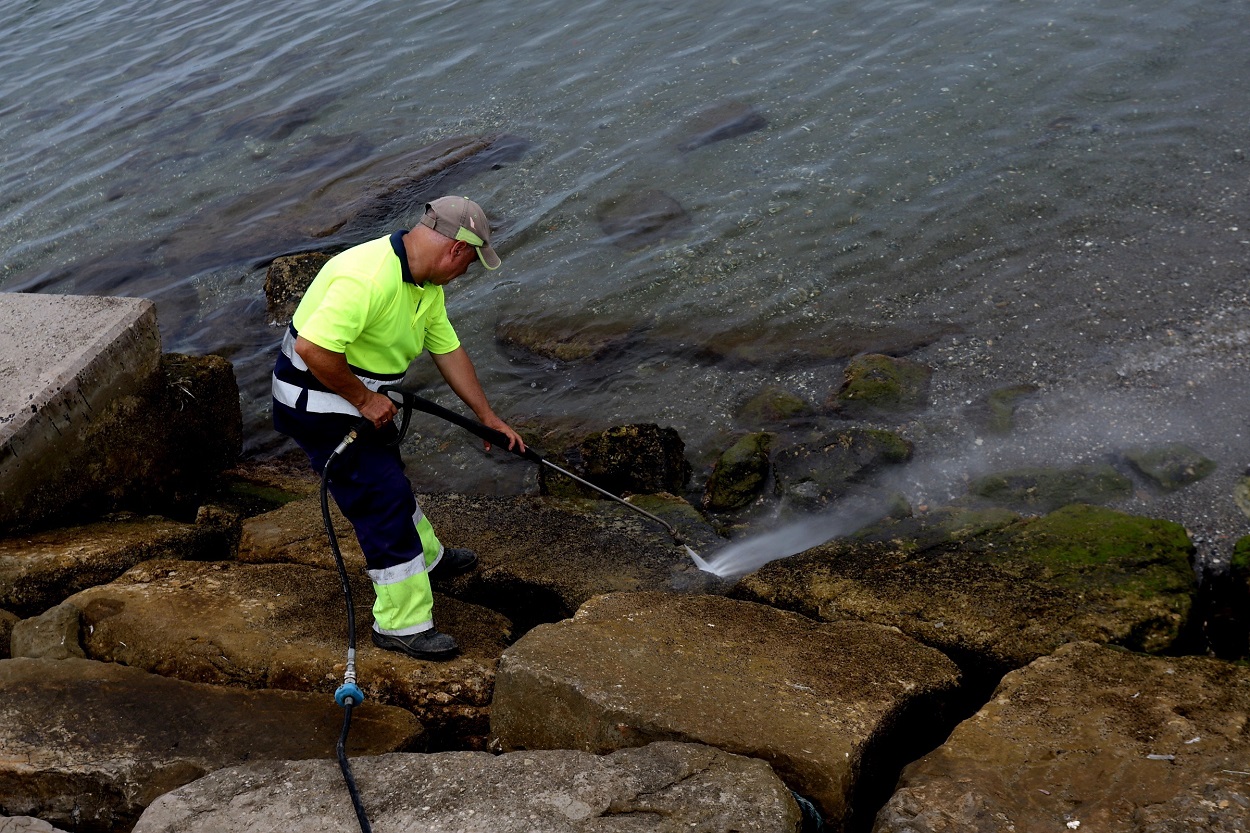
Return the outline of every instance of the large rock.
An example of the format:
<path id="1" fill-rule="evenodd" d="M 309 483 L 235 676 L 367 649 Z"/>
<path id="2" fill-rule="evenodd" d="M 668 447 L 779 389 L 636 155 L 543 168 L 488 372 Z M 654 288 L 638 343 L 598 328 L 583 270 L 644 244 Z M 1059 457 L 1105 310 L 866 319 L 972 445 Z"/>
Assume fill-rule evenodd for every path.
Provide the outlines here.
<path id="1" fill-rule="evenodd" d="M 346 650 L 345 606 L 337 573 L 293 564 L 253 564 L 150 561 L 133 568 L 114 583 L 80 592 L 70 600 L 83 611 L 83 646 L 89 658 L 115 662 L 190 681 L 255 688 L 261 687 L 332 693 L 340 682 Z M 510 623 L 491 611 L 443 597 L 435 598 L 436 625 L 459 641 L 463 654 L 445 663 L 424 662 L 372 646 L 370 635 L 373 589 L 363 577 L 353 577 L 359 683 L 368 700 L 410 708 L 430 731 L 435 746 L 480 743 L 485 735 L 496 661 L 505 646 Z"/>
<path id="2" fill-rule="evenodd" d="M 13 659 L 0 662 L 0 753 L 0 813 L 35 816 L 80 833 L 108 833 L 129 828 L 150 801 L 213 770 L 250 761 L 272 759 L 333 758 L 343 718 L 331 696 L 275 691 L 247 691 L 186 683 L 115 664 L 76 659 L 52 660 Z M 354 711 L 348 749 L 350 755 L 373 754 L 411 749 L 420 739 L 421 727 L 410 712 L 367 703 Z"/>
<path id="3" fill-rule="evenodd" d="M 663 833 L 797 833 L 800 815 L 790 794 L 764 763 L 698 745 L 661 743 L 600 757 L 576 751 L 525 752 L 499 756 L 465 751 L 420 756 L 396 754 L 353 760 L 352 766 L 370 822 L 376 829 L 436 833 L 598 833 L 636 831 Z M 156 800 L 139 821 L 133 833 L 257 833 L 295 829 L 303 833 L 353 833 L 360 830 L 339 771 L 331 761 L 252 764 L 221 770 Z"/>
<path id="4" fill-rule="evenodd" d="M 138 563 L 154 558 L 207 560 L 229 558 L 233 553 L 233 537 L 231 531 L 213 523 L 189 524 L 156 517 L 145 517 L 98 523 L 0 539 L 0 606 L 24 617 L 37 615 L 79 591 L 95 585 L 108 583 Z"/>
<path id="5" fill-rule="evenodd" d="M 561 500 L 532 496 L 496 497 L 449 494 L 419 495 L 421 505 L 446 544 L 471 547 L 479 554 L 480 568 L 439 585 L 444 592 L 503 613 L 523 632 L 536 624 L 568 618 L 590 597 L 608 592 L 700 587 L 707 578 L 660 525 L 614 502 Z M 693 547 L 707 552 L 716 535 L 686 502 L 663 496 L 638 496 L 632 500 L 674 526 Z"/>
<path id="6" fill-rule="evenodd" d="M 267 305 L 267 324 L 286 327 L 312 281 L 331 256 L 323 253 L 311 252 L 278 257 L 271 262 L 267 270 L 264 288 Z"/>
<path id="7" fill-rule="evenodd" d="M 26 526 L 65 512 L 82 501 L 116 488 L 116 479 L 129 474 L 113 465 L 101 440 L 131 400 L 150 397 L 160 368 L 160 337 L 153 303 L 140 299 L 2 293 L 0 297 L 0 353 L 7 357 L 0 384 L 0 528 Z M 133 426 L 140 431 L 154 426 L 146 422 Z"/>
<path id="8" fill-rule="evenodd" d="M 692 467 L 686 459 L 684 443 L 675 429 L 658 427 L 655 423 L 618 426 L 590 434 L 551 459 L 555 463 L 601 488 L 618 495 L 631 493 L 644 494 L 664 492 L 680 495 L 692 474 Z M 598 497 L 595 492 L 578 484 L 573 480 L 543 465 L 540 469 L 540 487 L 544 495 Z"/>
<path id="9" fill-rule="evenodd" d="M 904 771 L 898 790 L 877 816 L 874 833 L 921 833 L 1091 830 L 1103 833 L 1162 833 L 1166 831 L 1245 832 L 1250 816 L 1250 742 L 1244 729 L 1250 722 L 1250 669 L 1207 658 L 1153 658 L 1078 642 L 1007 676 L 984 709 L 958 727 L 945 744 Z"/>
<path id="10" fill-rule="evenodd" d="M 944 706 L 958 688 L 959 672 L 951 661 L 892 629 L 859 623 L 820 624 L 788 612 L 713 596 L 654 593 L 618 593 L 591 599 L 571 620 L 538 627 L 507 650 L 501 659 L 491 720 L 492 733 L 503 749 L 574 749 L 601 752 L 663 740 L 699 742 L 768 761 L 791 788 L 817 802 L 836 831 L 850 821 L 856 793 L 889 768 L 887 748 L 920 744 L 940 722 Z"/>
<path id="11" fill-rule="evenodd" d="M 1113 644 L 1150 652 L 1166 651 L 1179 637 L 1193 605 L 1195 581 L 1189 559 L 1194 549 L 1181 525 L 1078 504 L 1039 518 L 1017 518 L 1009 513 L 957 513 L 943 518 L 939 529 L 915 528 L 913 520 L 879 528 L 874 540 L 839 539 L 767 566 L 743 579 L 732 592 L 739 597 L 797 611 L 824 621 L 855 619 L 893 626 L 948 654 L 979 679 L 990 680 L 1054 651 L 1059 645 L 1080 640 Z"/>

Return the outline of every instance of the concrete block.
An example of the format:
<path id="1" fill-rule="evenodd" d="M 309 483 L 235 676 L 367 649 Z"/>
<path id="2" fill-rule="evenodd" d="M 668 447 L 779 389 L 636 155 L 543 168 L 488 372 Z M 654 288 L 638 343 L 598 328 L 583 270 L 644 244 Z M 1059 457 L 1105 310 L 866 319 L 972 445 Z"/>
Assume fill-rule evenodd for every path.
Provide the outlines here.
<path id="1" fill-rule="evenodd" d="M 27 526 L 64 511 L 93 490 L 98 490 L 109 472 L 92 472 L 96 421 L 124 399 L 140 396 L 156 382 L 162 354 L 154 304 L 145 299 L 0 293 L 0 432 L 0 528 Z"/>

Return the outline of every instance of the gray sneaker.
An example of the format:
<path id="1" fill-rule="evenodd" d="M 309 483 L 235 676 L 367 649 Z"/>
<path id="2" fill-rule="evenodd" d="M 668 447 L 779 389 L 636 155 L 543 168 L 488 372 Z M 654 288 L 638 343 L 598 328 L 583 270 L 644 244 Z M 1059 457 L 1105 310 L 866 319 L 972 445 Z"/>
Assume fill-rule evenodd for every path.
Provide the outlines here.
<path id="1" fill-rule="evenodd" d="M 450 659 L 458 653 L 459 649 L 455 640 L 449 635 L 431 629 L 420 633 L 404 636 L 387 635 L 371 630 L 372 640 L 377 647 L 401 653 L 417 659 L 436 661 Z"/>

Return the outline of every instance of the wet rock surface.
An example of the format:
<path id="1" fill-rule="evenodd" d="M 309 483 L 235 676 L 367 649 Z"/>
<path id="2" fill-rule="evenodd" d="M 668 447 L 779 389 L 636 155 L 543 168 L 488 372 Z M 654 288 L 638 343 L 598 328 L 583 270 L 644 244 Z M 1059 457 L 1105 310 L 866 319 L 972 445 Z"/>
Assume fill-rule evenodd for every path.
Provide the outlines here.
<path id="1" fill-rule="evenodd" d="M 119 663 L 188 681 L 249 688 L 269 688 L 332 694 L 341 680 L 346 644 L 344 603 L 337 573 L 293 564 L 253 564 L 150 561 L 133 568 L 115 582 L 84 591 L 70 600 L 83 611 L 83 648 L 90 659 Z M 354 577 L 359 681 L 368 702 L 402 706 L 413 712 L 430 731 L 432 745 L 475 745 L 485 734 L 496 660 L 504 648 L 511 623 L 491 611 L 446 597 L 435 597 L 436 627 L 455 636 L 463 651 L 457 658 L 441 663 L 420 661 L 372 646 L 370 634 L 373 591 L 364 576 Z"/>
<path id="2" fill-rule="evenodd" d="M 1215 470 L 1216 463 L 1203 455 L 1191 446 L 1183 443 L 1175 443 L 1162 446 L 1133 448 L 1126 451 L 1124 457 L 1134 469 L 1158 488 L 1168 491 L 1173 491 L 1205 478 Z"/>
<path id="3" fill-rule="evenodd" d="M 894 433 L 878 429 L 849 428 L 831 432 L 810 441 L 780 449 L 774 455 L 773 464 L 778 494 L 795 506 L 807 509 L 818 509 L 828 505 L 831 501 L 848 493 L 850 486 L 867 478 L 885 466 L 902 464 L 911 458 L 914 449 L 911 442 Z"/>
<path id="4" fill-rule="evenodd" d="M 0 610 L 0 659 L 6 659 L 11 656 L 10 649 L 10 640 L 13 627 L 17 622 L 21 621 L 19 617 L 7 611 Z"/>
<path id="5" fill-rule="evenodd" d="M 919 409 L 925 406 L 932 370 L 923 364 L 880 354 L 868 354 L 853 357 L 845 369 L 843 383 L 829 403 L 837 411 L 851 417 L 867 417 Z"/>
<path id="6" fill-rule="evenodd" d="M 882 743 L 887 734 L 922 736 L 921 724 L 933 725 L 958 687 L 959 672 L 947 658 L 890 628 L 853 622 L 822 624 L 773 608 L 711 596 L 616 593 L 595 598 L 582 607 L 573 619 L 536 628 L 507 650 L 501 660 L 491 723 L 492 734 L 504 750 L 568 748 L 600 752 L 663 740 L 697 741 L 768 761 L 791 788 L 817 802 L 835 830 L 848 821 L 859 781 L 876 776 L 885 763 Z"/>
<path id="7" fill-rule="evenodd" d="M 1004 833 L 1023 830 L 1174 831 L 1243 832 L 1250 817 L 1250 745 L 1244 728 L 1250 719 L 1250 669 L 1202 657 L 1150 657 L 1077 642 L 1006 676 L 988 704 L 956 729 L 945 744 L 904 770 L 898 790 L 877 816 L 874 833 L 933 833 L 956 830 Z"/>
<path id="8" fill-rule="evenodd" d="M 158 517 L 145 517 L 98 523 L 0 539 L 0 606 L 25 617 L 34 616 L 59 603 L 74 593 L 92 586 L 109 582 L 140 562 L 154 558 L 223 559 L 232 555 L 230 535 L 212 526 L 189 524 Z"/>
<path id="9" fill-rule="evenodd" d="M 1027 511 L 1048 512 L 1072 503 L 1104 504 L 1132 493 L 1132 481 L 1107 464 L 1091 464 L 1065 468 L 1029 467 L 993 473 L 975 479 L 969 486 L 970 493 L 995 504 Z"/>
<path id="10" fill-rule="evenodd" d="M 79 833 L 109 833 L 130 828 L 144 808 L 162 794 L 221 767 L 262 759 L 332 758 L 342 721 L 341 711 L 328 695 L 226 689 L 174 680 L 115 664 L 76 659 L 60 660 L 11 659 L 0 662 L 0 686 L 5 692 L 0 713 L 0 813 L 32 815 Z M 349 746 L 352 754 L 372 754 L 409 749 L 421 739 L 422 729 L 413 716 L 404 710 L 367 703 L 355 712 Z"/>
<path id="11" fill-rule="evenodd" d="M 532 497 L 501 498 L 450 494 L 419 495 L 421 504 L 447 546 L 468 546 L 478 553 L 480 565 L 475 571 L 438 584 L 443 593 L 505 613 L 522 632 L 541 622 L 551 622 L 571 616 L 588 598 L 613 591 L 657 590 L 689 585 L 705 577 L 662 527 L 611 501 L 579 501 Z M 683 526 L 680 519 L 671 520 L 695 547 L 714 534 L 704 523 L 699 530 Z M 655 515 L 666 511 L 653 503 L 640 504 Z"/>
<path id="12" fill-rule="evenodd" d="M 356 759 L 352 765 L 375 829 L 459 833 L 470 830 L 482 833 L 597 833 L 601 831 L 655 831 L 665 833 L 694 830 L 706 833 L 792 833 L 798 829 L 799 811 L 784 786 L 763 762 L 692 744 L 658 743 L 602 756 L 573 751 L 529 751 L 499 756 L 466 752 L 425 755 L 388 755 Z M 253 764 L 221 770 L 159 799 L 144 813 L 133 833 L 214 833 L 225 830 L 247 833 L 295 828 L 308 833 L 351 833 L 359 828 L 336 766 L 328 761 Z"/>
<path id="13" fill-rule="evenodd" d="M 284 327 L 290 323 L 290 319 L 311 282 L 329 259 L 330 255 L 314 252 L 310 253 L 282 256 L 274 259 L 267 269 L 264 288 L 267 305 L 267 323 Z"/>
<path id="14" fill-rule="evenodd" d="M 717 461 L 705 487 L 703 506 L 711 511 L 722 511 L 740 508 L 748 504 L 769 485 L 768 476 L 770 469 L 770 451 L 776 436 L 765 431 L 744 436 L 724 452 Z"/>
<path id="15" fill-rule="evenodd" d="M 854 619 L 893 626 L 956 659 L 974 678 L 993 681 L 1006 671 L 1019 668 L 1069 642 L 1086 640 L 1151 652 L 1165 651 L 1177 644 L 1187 624 L 1197 587 L 1190 562 L 1193 548 L 1183 528 L 1171 522 L 1132 516 L 1106 509 L 1076 505 L 1036 519 L 974 513 L 944 517 L 942 526 L 916 533 L 910 521 L 884 525 L 856 540 L 840 539 L 770 564 L 741 580 L 732 595 L 793 610 L 823 621 Z"/>
<path id="16" fill-rule="evenodd" d="M 648 423 L 644 424 L 616 426 L 584 437 L 551 458 L 553 462 L 601 488 L 617 495 L 636 493 L 645 494 L 664 492 L 680 494 L 691 476 L 691 465 L 685 458 L 685 444 L 675 429 Z M 544 495 L 597 497 L 597 493 L 544 466 L 540 471 L 540 489 Z"/>

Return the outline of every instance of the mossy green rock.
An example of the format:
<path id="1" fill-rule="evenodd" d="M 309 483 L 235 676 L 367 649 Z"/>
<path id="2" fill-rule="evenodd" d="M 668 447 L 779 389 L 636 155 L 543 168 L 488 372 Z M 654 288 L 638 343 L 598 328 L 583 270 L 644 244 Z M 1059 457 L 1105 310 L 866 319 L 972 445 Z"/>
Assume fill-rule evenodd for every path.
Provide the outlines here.
<path id="1" fill-rule="evenodd" d="M 777 482 L 777 493 L 796 506 L 817 509 L 846 494 L 852 485 L 864 480 L 885 466 L 904 463 L 911 459 L 913 448 L 911 443 L 893 432 L 874 429 L 852 428 L 829 433 L 812 442 L 795 445 L 775 454 L 774 466 Z"/>
<path id="2" fill-rule="evenodd" d="M 737 413 L 738 421 L 747 426 L 765 425 L 811 414 L 813 410 L 809 404 L 794 393 L 774 386 L 770 386 L 756 394 L 740 407 Z"/>
<path id="3" fill-rule="evenodd" d="M 1129 449 L 1123 455 L 1133 468 L 1162 490 L 1173 491 L 1205 478 L 1215 470 L 1217 464 L 1186 444 L 1176 443 L 1157 447 Z"/>
<path id="4" fill-rule="evenodd" d="M 837 539 L 793 557 L 776 561 L 741 580 L 732 593 L 738 597 L 786 608 L 823 621 L 854 619 L 890 625 L 949 655 L 976 679 L 990 681 L 1070 642 L 1082 640 L 1159 653 L 1176 643 L 1189 617 L 1197 587 L 1190 561 L 1194 549 L 1181 525 L 1086 505 L 1073 505 L 1036 519 L 951 514 L 935 519 L 938 530 L 910 530 L 903 524 L 870 540 Z"/>
<path id="5" fill-rule="evenodd" d="M 1132 495 L 1132 482 L 1109 465 L 1085 465 L 1065 468 L 1026 467 L 993 473 L 974 480 L 969 487 L 970 493 L 999 505 L 1023 510 L 1050 511 L 1072 503 L 1089 503 L 1100 504 Z"/>
<path id="6" fill-rule="evenodd" d="M 913 410 L 925 406 L 932 370 L 925 365 L 880 354 L 855 356 L 847 365 L 842 386 L 834 397 L 833 407 L 849 415 L 870 415 L 875 413 Z"/>
<path id="7" fill-rule="evenodd" d="M 716 464 L 705 488 L 704 506 L 711 511 L 726 511 L 740 508 L 750 503 L 765 487 L 769 470 L 769 454 L 775 435 L 764 431 L 744 436 L 723 453 Z"/>
<path id="8" fill-rule="evenodd" d="M 1015 411 L 1020 401 L 1038 390 L 1037 385 L 1024 384 L 997 388 L 968 408 L 968 416 L 978 429 L 989 434 L 1003 435 L 1011 432 L 1015 423 Z"/>

